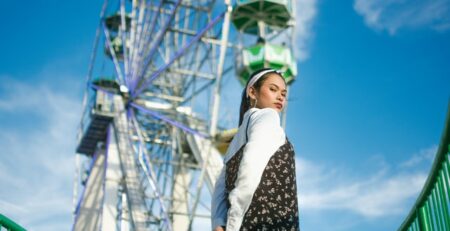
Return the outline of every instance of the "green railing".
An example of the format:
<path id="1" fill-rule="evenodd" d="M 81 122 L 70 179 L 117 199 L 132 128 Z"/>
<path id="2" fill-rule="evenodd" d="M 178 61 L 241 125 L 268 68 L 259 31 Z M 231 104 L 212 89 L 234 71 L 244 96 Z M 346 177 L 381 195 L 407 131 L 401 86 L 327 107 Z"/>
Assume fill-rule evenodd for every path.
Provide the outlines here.
<path id="1" fill-rule="evenodd" d="M 2 214 L 0 214 L 0 230 L 3 230 L 2 227 L 7 230 L 10 231 L 26 231 L 26 229 L 22 227 Z"/>
<path id="2" fill-rule="evenodd" d="M 449 109 L 445 126 L 440 145 L 431 170 L 427 180 L 418 199 L 407 217 L 398 230 L 399 231 L 450 231 L 450 209 L 449 205 L 450 199 L 450 162 L 449 158 L 450 154 L 450 106 Z"/>

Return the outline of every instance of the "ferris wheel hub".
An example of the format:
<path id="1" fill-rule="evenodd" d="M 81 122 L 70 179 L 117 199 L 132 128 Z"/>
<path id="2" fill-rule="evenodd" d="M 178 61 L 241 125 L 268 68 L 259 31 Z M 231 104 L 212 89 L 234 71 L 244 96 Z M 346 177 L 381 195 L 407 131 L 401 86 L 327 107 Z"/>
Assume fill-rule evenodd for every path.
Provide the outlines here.
<path id="1" fill-rule="evenodd" d="M 119 89 L 121 93 L 129 93 L 129 91 L 128 87 L 124 85 L 120 85 Z"/>

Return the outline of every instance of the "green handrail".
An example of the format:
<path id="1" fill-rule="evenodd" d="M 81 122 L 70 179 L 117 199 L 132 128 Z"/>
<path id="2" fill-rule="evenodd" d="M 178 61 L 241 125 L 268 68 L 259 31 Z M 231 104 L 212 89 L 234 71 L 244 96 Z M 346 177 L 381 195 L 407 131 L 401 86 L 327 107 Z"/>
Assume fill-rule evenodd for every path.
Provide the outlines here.
<path id="1" fill-rule="evenodd" d="M 440 145 L 433 164 L 431 171 L 419 197 L 406 218 L 398 230 L 399 231 L 428 231 L 441 230 L 446 231 L 450 230 L 450 209 L 449 205 L 450 199 L 450 120 L 450 103 L 447 115 L 446 122 Z"/>
<path id="2" fill-rule="evenodd" d="M 10 231 L 26 231 L 26 229 L 22 227 L 2 214 L 0 212 L 0 228 L 3 227 L 7 230 Z"/>

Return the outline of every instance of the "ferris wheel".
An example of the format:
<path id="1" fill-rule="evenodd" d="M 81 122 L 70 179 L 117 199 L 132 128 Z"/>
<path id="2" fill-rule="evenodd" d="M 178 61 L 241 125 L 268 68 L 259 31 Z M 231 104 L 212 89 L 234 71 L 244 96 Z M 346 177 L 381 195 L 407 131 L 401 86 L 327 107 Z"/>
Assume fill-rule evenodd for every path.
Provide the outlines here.
<path id="1" fill-rule="evenodd" d="M 209 0 L 111 1 L 104 0 L 86 82 L 87 86 L 83 102 L 84 109 L 78 135 L 77 160 L 74 188 L 74 220 L 72 230 L 197 230 L 201 227 L 209 229 L 210 200 L 215 180 L 223 166 L 222 157 L 236 130 L 228 130 L 219 124 L 220 118 L 222 79 L 235 76 L 244 83 L 252 71 L 267 66 L 283 70 L 287 83 L 292 82 L 297 72 L 292 50 L 294 4 L 290 1 L 252 0 L 234 2 Z"/>

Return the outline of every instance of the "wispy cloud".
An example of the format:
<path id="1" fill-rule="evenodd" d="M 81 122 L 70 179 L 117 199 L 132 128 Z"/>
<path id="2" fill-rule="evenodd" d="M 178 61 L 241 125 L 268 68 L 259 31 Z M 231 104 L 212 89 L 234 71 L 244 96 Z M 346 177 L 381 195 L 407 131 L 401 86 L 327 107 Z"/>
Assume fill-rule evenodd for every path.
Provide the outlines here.
<path id="1" fill-rule="evenodd" d="M 309 56 L 309 46 L 312 41 L 314 20 L 316 16 L 317 12 L 317 0 L 296 0 L 296 10 L 295 14 L 296 20 L 295 32 L 296 48 L 296 56 L 300 62 L 301 61 L 306 60 Z"/>
<path id="2" fill-rule="evenodd" d="M 433 146 L 422 150 L 412 156 L 409 160 L 405 161 L 402 163 L 400 165 L 401 168 L 411 168 L 415 167 L 424 163 L 427 163 L 432 162 L 438 150 L 437 144 Z"/>
<path id="3" fill-rule="evenodd" d="M 324 212 L 328 211 L 337 212 L 342 211 L 349 212 L 368 219 L 378 219 L 385 218 L 389 216 L 406 214 L 420 192 L 427 177 L 429 167 L 432 161 L 431 153 L 435 150 L 435 146 L 420 151 L 409 159 L 398 165 L 402 167 L 392 167 L 383 159 L 379 157 L 375 158 L 379 163 L 373 163 L 379 168 L 368 175 L 344 168 L 323 165 L 303 159 L 297 159 L 300 190 L 299 196 L 300 206 L 303 211 L 320 211 Z M 427 167 L 414 168 L 418 157 L 427 164 Z M 409 168 L 407 172 L 404 168 Z"/>
<path id="4" fill-rule="evenodd" d="M 365 23 L 370 27 L 376 30 L 386 30 L 391 34 L 395 34 L 399 29 L 406 28 L 431 28 L 435 30 L 441 31 L 450 29 L 450 0 L 354 0 L 354 8 L 359 15 L 363 16 Z"/>
<path id="5" fill-rule="evenodd" d="M 27 228 L 34 230 L 66 230 L 70 227 L 72 204 L 72 190 L 74 166 L 76 128 L 79 117 L 81 105 L 80 99 L 69 96 L 77 89 L 56 89 L 49 84 L 41 83 L 37 84 L 21 82 L 2 75 L 0 106 L 0 113 L 4 118 L 0 123 L 0 145 L 2 152 L 0 156 L 0 207 L 3 213 Z M 32 123 L 32 128 L 26 128 L 21 125 Z"/>

